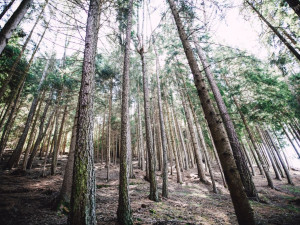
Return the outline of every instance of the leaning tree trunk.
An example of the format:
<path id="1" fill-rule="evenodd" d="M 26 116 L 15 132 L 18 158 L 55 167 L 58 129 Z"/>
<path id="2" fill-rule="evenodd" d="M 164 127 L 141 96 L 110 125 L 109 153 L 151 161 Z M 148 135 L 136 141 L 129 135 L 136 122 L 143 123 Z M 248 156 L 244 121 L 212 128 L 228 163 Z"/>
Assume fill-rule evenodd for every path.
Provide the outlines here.
<path id="1" fill-rule="evenodd" d="M 27 11 L 30 7 L 33 2 L 33 0 L 23 0 L 20 4 L 19 6 L 7 22 L 1 30 L 0 35 L 0 55 L 7 44 L 8 42 L 8 41 L 11 37 L 14 31 L 17 27 L 20 22 L 23 18 Z"/>
<path id="2" fill-rule="evenodd" d="M 95 72 L 95 60 L 97 49 L 98 34 L 99 30 L 100 13 L 102 1 L 98 0 L 90 0 L 86 29 L 85 46 L 82 73 L 81 87 L 79 93 L 77 133 L 74 157 L 73 180 L 70 209 L 69 224 L 74 225 L 96 225 L 96 199 L 95 192 L 96 186 L 95 182 L 94 159 L 93 134 L 93 125 L 94 121 L 93 108 L 94 80 Z"/>
<path id="3" fill-rule="evenodd" d="M 28 115 L 23 132 L 13 153 L 8 162 L 6 166 L 8 169 L 12 169 L 13 165 L 18 161 L 21 155 L 24 144 L 29 131 L 30 126 L 32 122 L 33 117 L 37 107 L 40 92 L 45 79 L 48 73 L 49 63 L 50 65 L 50 59 L 48 59 L 44 68 L 41 79 L 38 86 L 37 91 L 34 98 Z"/>
<path id="4" fill-rule="evenodd" d="M 252 179 L 251 173 L 247 165 L 245 156 L 244 155 L 237 135 L 235 130 L 234 125 L 230 117 L 218 87 L 214 79 L 213 75 L 211 71 L 205 55 L 201 47 L 197 42 L 195 37 L 193 35 L 193 40 L 196 47 L 196 50 L 204 69 L 206 76 L 208 80 L 213 93 L 225 127 L 230 143 L 235 161 L 241 177 L 243 185 L 244 185 L 247 196 L 254 199 L 258 200 L 258 195 L 254 183 Z"/>
<path id="5" fill-rule="evenodd" d="M 300 1 L 298 0 L 285 0 L 294 11 L 298 16 L 300 19 Z"/>
<path id="6" fill-rule="evenodd" d="M 246 225 L 251 225 L 255 224 L 253 211 L 251 207 L 248 199 L 243 187 L 242 181 L 238 171 L 236 165 L 234 158 L 231 151 L 231 147 L 226 135 L 225 131 L 220 120 L 213 107 L 213 104 L 211 100 L 205 83 L 198 66 L 191 47 L 186 34 L 177 9 L 174 0 L 168 0 L 172 13 L 174 17 L 180 38 L 183 45 L 188 62 L 193 75 L 195 84 L 208 124 L 212 134 L 215 145 L 219 155 L 220 159 L 228 185 L 231 196 L 237 217 L 239 223 Z"/>
<path id="7" fill-rule="evenodd" d="M 269 21 L 260 13 L 258 9 L 256 9 L 254 5 L 248 1 L 245 2 L 252 8 L 255 13 L 257 13 L 258 17 L 262 19 L 267 25 L 274 33 L 283 43 L 297 59 L 300 61 L 300 55 L 294 47 L 285 39 L 273 25 L 271 25 Z"/>
<path id="8" fill-rule="evenodd" d="M 16 0 L 11 0 L 4 8 L 0 15 L 0 21 L 5 14 L 10 8 L 11 6 L 15 1 Z"/>
<path id="9" fill-rule="evenodd" d="M 258 147 L 255 141 L 254 137 L 246 119 L 244 115 L 241 110 L 241 108 L 236 98 L 233 95 L 233 100 L 239 113 L 245 127 L 252 144 L 257 155 L 262 165 L 268 184 L 269 187 L 274 188 L 273 182 L 266 166 L 263 160 L 262 156 Z M 228 87 L 230 87 L 229 83 L 225 76 L 224 75 L 224 79 Z"/>
<path id="10" fill-rule="evenodd" d="M 3 96 L 9 83 L 14 75 L 15 75 L 17 67 L 26 49 L 28 44 L 31 39 L 33 33 L 38 23 L 42 17 L 44 10 L 48 2 L 48 0 L 44 3 L 42 10 L 36 20 L 33 26 L 24 43 L 21 50 L 13 64 L 9 73 L 8 74 L 7 78 L 4 80 L 0 89 L 0 96 Z"/>
<path id="11" fill-rule="evenodd" d="M 120 158 L 120 162 L 119 185 L 119 196 L 117 214 L 117 219 L 120 224 L 129 225 L 133 224 L 132 218 L 132 214 L 130 204 L 129 193 L 128 172 L 128 154 L 130 146 L 130 139 L 129 135 L 130 129 L 127 129 L 130 127 L 129 112 L 129 81 L 130 53 L 131 31 L 132 26 L 133 0 L 129 0 L 128 4 L 127 15 L 126 41 L 124 55 L 123 77 L 122 88 L 122 101 L 121 124 L 121 135 Z"/>

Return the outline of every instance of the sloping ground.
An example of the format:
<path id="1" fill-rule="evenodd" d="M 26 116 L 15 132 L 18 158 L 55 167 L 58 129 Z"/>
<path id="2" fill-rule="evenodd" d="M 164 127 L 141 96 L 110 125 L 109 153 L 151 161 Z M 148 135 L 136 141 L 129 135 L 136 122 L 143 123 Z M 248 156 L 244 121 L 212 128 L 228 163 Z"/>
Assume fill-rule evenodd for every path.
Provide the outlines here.
<path id="1" fill-rule="evenodd" d="M 163 199 L 159 202 L 153 202 L 148 200 L 149 190 L 149 183 L 144 180 L 144 172 L 135 167 L 134 172 L 135 178 L 130 180 L 130 194 L 134 223 L 137 224 L 237 224 L 237 222 L 228 191 L 222 187 L 221 177 L 216 174 L 219 194 L 212 193 L 211 187 L 200 183 L 197 178 L 195 169 L 184 172 L 185 178 L 183 184 L 177 184 L 175 172 L 169 179 L 169 199 Z M 16 170 L 12 172 L 4 171 L 0 171 L 0 224 L 10 225 L 29 224 L 33 225 L 56 224 L 67 224 L 67 216 L 63 213 L 68 210 L 67 208 L 57 211 L 51 210 L 51 203 L 59 190 L 62 180 L 61 168 L 59 167 L 58 175 L 54 176 L 40 177 L 41 172 L 39 168 L 35 168 L 29 173 L 25 174 Z M 260 197 L 266 203 L 251 202 L 255 212 L 256 218 L 259 224 L 276 224 L 281 225 L 300 224 L 300 172 L 296 171 L 291 171 L 296 186 L 291 186 L 286 184 L 286 180 L 281 181 L 275 181 L 277 190 L 272 190 L 266 187 L 267 183 L 259 174 L 254 177 Z M 96 163 L 97 189 L 97 218 L 98 224 L 116 224 L 116 214 L 118 199 L 118 167 L 113 165 L 110 169 L 110 179 L 108 183 L 106 180 L 106 170 L 102 164 Z M 158 173 L 159 194 L 161 192 L 161 184 L 162 180 Z M 65 164 L 66 156 L 60 162 L 60 166 Z"/>

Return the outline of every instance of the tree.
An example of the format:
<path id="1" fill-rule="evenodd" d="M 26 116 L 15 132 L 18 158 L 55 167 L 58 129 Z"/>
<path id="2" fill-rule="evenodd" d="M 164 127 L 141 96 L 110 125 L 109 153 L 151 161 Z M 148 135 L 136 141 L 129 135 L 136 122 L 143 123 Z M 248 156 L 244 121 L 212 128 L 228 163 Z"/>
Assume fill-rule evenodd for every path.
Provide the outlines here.
<path id="1" fill-rule="evenodd" d="M 245 192 L 243 188 L 243 185 L 238 171 L 232 154 L 229 142 L 226 136 L 226 133 L 220 122 L 220 118 L 216 114 L 209 96 L 206 85 L 199 69 L 191 47 L 186 34 L 177 9 L 174 0 L 168 0 L 178 31 L 190 68 L 194 77 L 195 86 L 196 86 L 203 110 L 205 115 L 214 140 L 215 145 L 222 165 L 233 203 L 238 220 L 240 224 L 254 224 L 254 218 L 253 211 L 250 205 Z"/>
<path id="2" fill-rule="evenodd" d="M 300 19 L 300 1 L 298 0 L 285 0 L 289 5 L 295 12 L 298 16 Z"/>
<path id="3" fill-rule="evenodd" d="M 120 161 L 119 186 L 119 199 L 118 203 L 117 216 L 118 222 L 122 224 L 127 225 L 133 224 L 132 218 L 132 214 L 130 205 L 129 192 L 128 175 L 129 177 L 128 158 L 128 152 L 132 150 L 128 148 L 132 147 L 129 142 L 130 140 L 129 134 L 130 130 L 129 115 L 129 83 L 130 47 L 131 37 L 133 6 L 133 0 L 129 0 L 127 3 L 127 7 L 126 12 L 127 17 L 126 38 L 124 54 L 122 93 L 121 131 L 121 138 Z"/>
<path id="4" fill-rule="evenodd" d="M 69 219 L 69 224 L 76 225 L 89 225 L 96 224 L 96 217 L 95 206 L 96 208 L 95 191 L 96 187 L 95 183 L 94 160 L 93 135 L 93 96 L 94 86 L 95 64 L 95 59 L 97 48 L 97 44 L 99 28 L 100 12 L 102 1 L 98 0 L 90 0 L 87 22 L 85 42 L 84 59 L 82 69 L 82 77 L 78 103 L 78 114 L 77 133 L 75 149 L 73 173 L 73 181 L 71 199 L 71 205 Z"/>

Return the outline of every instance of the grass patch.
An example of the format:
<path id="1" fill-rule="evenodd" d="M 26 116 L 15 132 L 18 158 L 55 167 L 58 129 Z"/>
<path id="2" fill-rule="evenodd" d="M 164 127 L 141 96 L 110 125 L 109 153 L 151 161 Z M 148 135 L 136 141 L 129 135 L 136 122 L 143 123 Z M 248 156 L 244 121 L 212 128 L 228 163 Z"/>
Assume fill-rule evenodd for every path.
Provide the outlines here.
<path id="1" fill-rule="evenodd" d="M 107 185 L 103 184 L 102 186 L 102 184 L 100 185 L 95 186 L 98 188 L 96 189 L 99 189 L 107 187 L 111 187 L 113 185 Z"/>

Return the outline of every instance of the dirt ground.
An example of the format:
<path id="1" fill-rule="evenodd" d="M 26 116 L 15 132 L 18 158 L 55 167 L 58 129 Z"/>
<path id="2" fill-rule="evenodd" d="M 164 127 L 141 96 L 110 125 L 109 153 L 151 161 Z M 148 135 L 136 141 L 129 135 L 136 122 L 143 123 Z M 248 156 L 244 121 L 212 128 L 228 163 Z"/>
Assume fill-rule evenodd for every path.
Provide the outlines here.
<path id="1" fill-rule="evenodd" d="M 219 194 L 213 194 L 211 186 L 200 183 L 196 175 L 196 168 L 184 172 L 184 180 L 183 184 L 176 183 L 176 174 L 173 168 L 173 175 L 169 175 L 169 198 L 154 202 L 148 200 L 149 190 L 149 183 L 144 180 L 144 172 L 137 168 L 137 162 L 134 162 L 134 179 L 130 179 L 130 195 L 134 224 L 209 224 L 237 224 L 236 218 L 228 191 L 222 185 L 220 174 L 215 172 Z M 0 225 L 42 225 L 67 224 L 66 207 L 57 211 L 51 210 L 51 205 L 60 188 L 62 181 L 62 169 L 66 162 L 66 155 L 59 160 L 58 175 L 41 177 L 39 163 L 29 172 L 24 173 L 18 170 L 10 171 L 0 170 Z M 300 171 L 290 170 L 295 186 L 288 185 L 286 179 L 282 181 L 273 180 L 277 190 L 268 189 L 266 180 L 260 175 L 255 175 L 254 180 L 260 196 L 262 203 L 251 201 L 258 224 L 266 224 L 289 225 L 300 224 Z M 118 166 L 112 165 L 110 169 L 110 181 L 106 182 L 106 169 L 100 163 L 96 163 L 96 174 L 97 194 L 96 199 L 97 209 L 97 224 L 116 224 L 116 213 L 118 201 Z M 157 172 L 159 192 L 161 195 L 161 188 L 162 180 L 159 172 Z M 48 171 L 51 169 L 48 164 Z"/>

